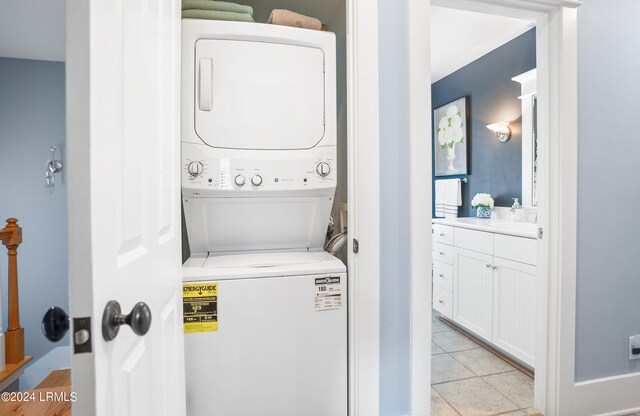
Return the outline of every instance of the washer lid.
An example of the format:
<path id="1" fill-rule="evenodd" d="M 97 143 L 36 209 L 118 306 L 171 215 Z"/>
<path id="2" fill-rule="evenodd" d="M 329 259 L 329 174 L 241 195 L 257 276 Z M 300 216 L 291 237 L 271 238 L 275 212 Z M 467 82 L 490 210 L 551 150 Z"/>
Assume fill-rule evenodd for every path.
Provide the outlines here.
<path id="1" fill-rule="evenodd" d="M 343 263 L 335 257 L 324 251 L 309 252 L 303 251 L 269 251 L 265 252 L 237 253 L 218 255 L 210 255 L 206 257 L 190 257 L 183 266 L 182 273 L 184 280 L 222 280 L 242 278 L 252 278 L 290 276 L 336 273 L 344 273 L 346 269 Z"/>
<path id="2" fill-rule="evenodd" d="M 202 141 L 212 147 L 235 149 L 272 150 L 306 149 L 313 148 L 323 139 L 325 132 L 325 88 L 324 53 L 320 48 L 260 41 L 201 39 L 196 42 L 194 69 L 195 73 L 194 92 L 195 132 Z"/>
<path id="3" fill-rule="evenodd" d="M 261 253 L 238 254 L 220 255 L 210 255 L 204 262 L 202 267 L 207 268 L 236 268 L 240 267 L 249 268 L 266 268 L 317 263 L 324 260 L 316 253 L 302 252 L 263 252 Z"/>

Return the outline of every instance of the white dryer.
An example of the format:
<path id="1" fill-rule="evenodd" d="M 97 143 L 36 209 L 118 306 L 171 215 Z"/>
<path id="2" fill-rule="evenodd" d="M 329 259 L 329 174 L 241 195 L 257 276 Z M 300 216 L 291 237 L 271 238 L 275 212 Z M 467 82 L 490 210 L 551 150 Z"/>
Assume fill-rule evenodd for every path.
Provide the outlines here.
<path id="1" fill-rule="evenodd" d="M 183 267 L 187 412 L 188 416 L 347 416 L 347 278 L 344 264 L 322 250 L 336 186 L 336 120 L 335 37 L 331 33 L 270 25 L 183 19 L 182 28 L 182 195 L 191 256 Z"/>

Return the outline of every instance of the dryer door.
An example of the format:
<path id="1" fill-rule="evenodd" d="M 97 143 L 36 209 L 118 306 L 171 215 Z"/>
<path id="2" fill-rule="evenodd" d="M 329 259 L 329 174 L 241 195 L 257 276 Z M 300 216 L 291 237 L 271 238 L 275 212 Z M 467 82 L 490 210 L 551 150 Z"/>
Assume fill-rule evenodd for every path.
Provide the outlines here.
<path id="1" fill-rule="evenodd" d="M 322 140 L 325 130 L 324 52 L 318 48 L 253 41 L 200 39 L 196 43 L 194 97 L 195 126 L 196 134 L 209 146 L 220 148 L 267 150 L 306 149 L 312 148 Z"/>

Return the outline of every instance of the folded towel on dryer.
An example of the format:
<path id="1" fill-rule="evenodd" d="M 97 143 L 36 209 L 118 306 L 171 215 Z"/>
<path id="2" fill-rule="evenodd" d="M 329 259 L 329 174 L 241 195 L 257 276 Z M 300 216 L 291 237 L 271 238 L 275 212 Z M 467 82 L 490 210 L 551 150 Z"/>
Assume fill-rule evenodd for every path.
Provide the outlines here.
<path id="1" fill-rule="evenodd" d="M 322 29 L 322 25 L 321 21 L 315 18 L 307 16 L 283 9 L 274 9 L 269 16 L 267 23 L 279 25 L 289 26 L 309 29 L 320 30 Z"/>
<path id="2" fill-rule="evenodd" d="M 182 10 L 207 10 L 238 13 L 246 13 L 253 16 L 253 7 L 246 5 L 241 5 L 234 3 L 222 1 L 208 0 L 182 0 Z"/>
<path id="3" fill-rule="evenodd" d="M 241 13 L 211 10 L 193 9 L 182 10 L 182 18 L 213 20 L 233 21 L 248 22 L 254 22 L 252 15 L 248 13 Z"/>

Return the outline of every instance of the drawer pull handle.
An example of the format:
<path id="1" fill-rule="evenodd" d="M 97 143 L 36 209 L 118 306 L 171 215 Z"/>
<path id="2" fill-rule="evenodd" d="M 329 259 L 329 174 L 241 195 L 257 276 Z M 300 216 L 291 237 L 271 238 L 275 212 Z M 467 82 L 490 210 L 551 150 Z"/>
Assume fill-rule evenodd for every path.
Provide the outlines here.
<path id="1" fill-rule="evenodd" d="M 499 267 L 495 265 L 494 265 L 491 267 L 495 270 Z"/>
<path id="2" fill-rule="evenodd" d="M 439 302 L 440 304 L 444 304 L 443 300 L 440 299 Z"/>
<path id="3" fill-rule="evenodd" d="M 443 279 L 444 279 L 444 274 L 439 274 L 439 277 Z"/>
<path id="4" fill-rule="evenodd" d="M 444 233 L 440 233 L 439 235 L 440 237 L 444 237 L 446 235 Z"/>
<path id="5" fill-rule="evenodd" d="M 488 268 L 492 267 L 492 265 L 488 263 L 485 264 L 486 268 Z"/>
<path id="6" fill-rule="evenodd" d="M 442 251 L 441 251 L 438 253 L 442 256 L 443 256 L 446 254 Z"/>

